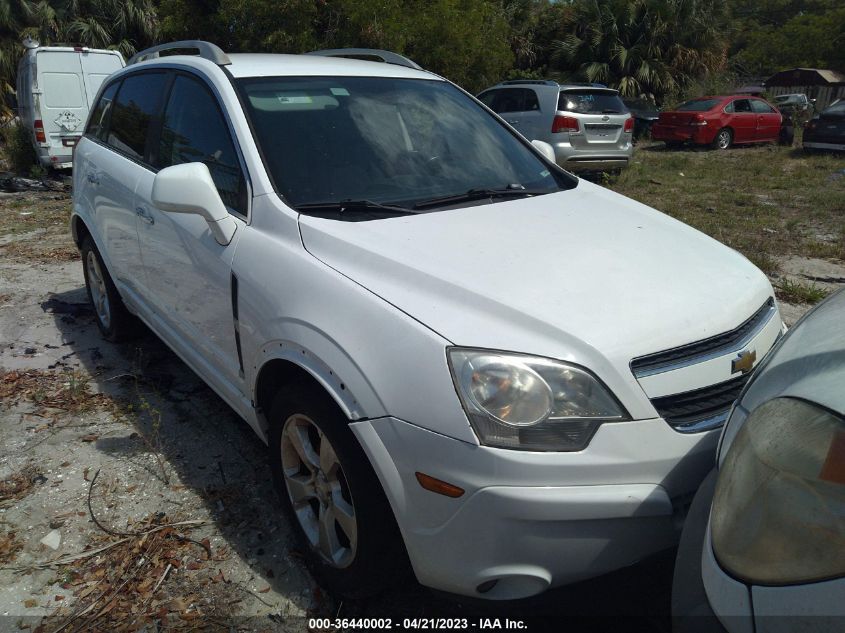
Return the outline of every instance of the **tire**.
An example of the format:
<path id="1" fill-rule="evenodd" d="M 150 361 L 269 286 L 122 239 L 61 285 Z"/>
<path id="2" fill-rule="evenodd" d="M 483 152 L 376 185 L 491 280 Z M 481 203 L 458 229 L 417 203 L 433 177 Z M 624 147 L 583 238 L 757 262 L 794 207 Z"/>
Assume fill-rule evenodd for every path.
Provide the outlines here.
<path id="1" fill-rule="evenodd" d="M 92 305 L 97 325 L 105 339 L 112 342 L 120 342 L 132 337 L 136 330 L 137 323 L 132 315 L 128 311 L 116 288 L 96 246 L 90 236 L 85 236 L 81 246 L 81 254 L 83 270 L 88 298 Z"/>
<path id="2" fill-rule="evenodd" d="M 717 133 L 713 140 L 711 145 L 713 149 L 722 150 L 729 149 L 733 143 L 733 134 L 730 128 L 722 128 Z"/>
<path id="3" fill-rule="evenodd" d="M 275 486 L 304 553 L 306 562 L 316 581 L 330 593 L 345 599 L 359 599 L 376 595 L 402 578 L 409 568 L 403 542 L 391 508 L 379 481 L 358 441 L 350 430 L 348 420 L 325 392 L 317 386 L 294 384 L 281 389 L 274 399 L 270 411 L 269 461 Z"/>

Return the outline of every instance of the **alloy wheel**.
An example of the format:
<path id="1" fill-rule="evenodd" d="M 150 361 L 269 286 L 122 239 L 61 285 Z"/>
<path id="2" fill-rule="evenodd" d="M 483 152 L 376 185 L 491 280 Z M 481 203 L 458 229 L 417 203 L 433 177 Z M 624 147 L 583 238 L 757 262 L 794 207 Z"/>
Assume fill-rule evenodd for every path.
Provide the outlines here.
<path id="1" fill-rule="evenodd" d="M 358 537 L 356 511 L 346 477 L 334 448 L 328 438 L 310 418 L 301 414 L 294 414 L 285 421 L 281 438 L 281 459 L 286 489 L 299 524 L 311 545 L 329 565 L 338 568 L 348 567 L 355 559 Z"/>
<path id="2" fill-rule="evenodd" d="M 729 147 L 731 138 L 730 137 L 730 133 L 726 130 L 722 130 L 724 131 L 719 132 L 717 142 L 719 149 L 726 149 Z"/>
<path id="3" fill-rule="evenodd" d="M 91 296 L 92 301 L 98 318 L 105 329 L 109 329 L 111 322 L 111 311 L 104 277 L 97 257 L 93 250 L 90 250 L 87 255 L 86 268 Z"/>

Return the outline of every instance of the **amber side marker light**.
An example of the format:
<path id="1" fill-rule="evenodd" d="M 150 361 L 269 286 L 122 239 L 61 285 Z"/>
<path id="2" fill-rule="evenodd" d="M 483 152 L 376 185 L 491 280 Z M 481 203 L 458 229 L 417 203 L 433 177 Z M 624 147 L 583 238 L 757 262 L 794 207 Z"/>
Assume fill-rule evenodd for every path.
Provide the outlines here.
<path id="1" fill-rule="evenodd" d="M 424 489 L 452 498 L 456 498 L 462 496 L 465 492 L 462 488 L 438 479 L 426 474 L 417 471 L 415 474 L 417 480 Z"/>

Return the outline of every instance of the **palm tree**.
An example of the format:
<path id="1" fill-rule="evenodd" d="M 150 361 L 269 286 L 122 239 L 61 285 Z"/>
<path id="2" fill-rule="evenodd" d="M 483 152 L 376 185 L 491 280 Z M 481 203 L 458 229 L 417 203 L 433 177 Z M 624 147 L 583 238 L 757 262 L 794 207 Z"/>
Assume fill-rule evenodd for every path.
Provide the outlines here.
<path id="1" fill-rule="evenodd" d="M 21 44 L 22 38 L 29 37 L 43 44 L 63 43 L 120 50 L 126 57 L 155 41 L 158 33 L 158 21 L 153 0 L 0 0 L 0 89 L 5 93 L 13 92 L 18 61 L 24 50 Z M 0 102 L 0 111 L 6 110 Z"/>
<path id="2" fill-rule="evenodd" d="M 726 45 L 721 25 L 724 9 L 722 0 L 586 0 L 577 4 L 568 35 L 552 43 L 553 59 L 561 69 L 570 69 L 576 77 L 592 82 L 600 82 L 616 88 L 625 96 L 649 96 L 657 99 L 674 92 L 687 83 L 724 66 Z"/>

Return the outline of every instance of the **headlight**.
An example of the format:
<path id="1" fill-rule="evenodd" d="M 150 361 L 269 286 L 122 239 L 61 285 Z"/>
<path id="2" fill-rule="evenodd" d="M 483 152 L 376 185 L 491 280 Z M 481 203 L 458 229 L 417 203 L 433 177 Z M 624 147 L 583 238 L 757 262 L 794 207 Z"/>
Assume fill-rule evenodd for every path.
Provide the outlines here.
<path id="1" fill-rule="evenodd" d="M 584 369 L 553 360 L 516 354 L 472 349 L 450 348 L 448 354 L 449 365 L 458 394 L 470 421 L 482 444 L 506 448 L 539 451 L 577 451 L 585 447 L 600 424 L 605 421 L 618 421 L 628 419 L 627 413 L 597 378 Z"/>
<path id="2" fill-rule="evenodd" d="M 812 582 L 845 576 L 845 420 L 822 408 L 795 398 L 775 398 L 755 409 L 739 430 L 721 466 L 711 513 L 711 530 L 714 553 L 722 567 L 735 576 L 751 584 L 780 585 Z"/>

